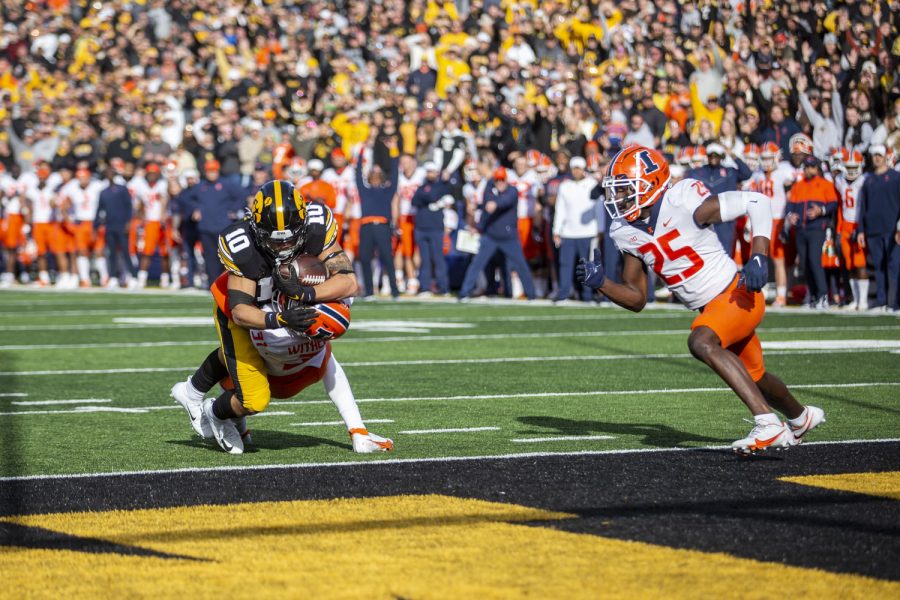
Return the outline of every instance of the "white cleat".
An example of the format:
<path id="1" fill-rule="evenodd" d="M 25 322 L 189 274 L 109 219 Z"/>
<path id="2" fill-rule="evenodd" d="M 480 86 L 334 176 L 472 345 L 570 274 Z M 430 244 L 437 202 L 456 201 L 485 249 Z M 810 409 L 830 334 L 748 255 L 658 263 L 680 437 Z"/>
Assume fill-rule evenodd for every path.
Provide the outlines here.
<path id="1" fill-rule="evenodd" d="M 189 415 L 192 428 L 201 437 L 206 439 L 214 437 L 213 430 L 203 411 L 202 407 L 203 401 L 196 401 L 189 396 L 187 389 L 187 381 L 182 381 L 174 385 L 171 389 L 170 393 L 171 397 L 187 411 Z"/>
<path id="2" fill-rule="evenodd" d="M 252 438 L 251 431 L 248 426 L 246 416 L 242 416 L 236 419 L 233 419 L 237 430 L 241 437 L 245 447 L 252 445 Z"/>
<path id="3" fill-rule="evenodd" d="M 350 432 L 354 453 L 362 453 L 388 452 L 393 450 L 393 442 L 390 438 L 385 438 L 369 432 L 365 429 L 353 429 Z"/>
<path id="4" fill-rule="evenodd" d="M 804 435 L 826 421 L 824 411 L 820 408 L 813 406 L 806 406 L 803 413 L 800 417 L 804 420 L 799 426 L 789 422 L 788 424 L 796 440 L 796 443 L 800 443 Z"/>
<path id="5" fill-rule="evenodd" d="M 772 448 L 780 449 L 787 448 L 797 443 L 791 429 L 785 424 L 780 422 L 756 424 L 746 438 L 732 442 L 732 450 L 736 453 L 743 455 L 749 455 Z"/>
<path id="6" fill-rule="evenodd" d="M 213 407 L 214 399 L 209 399 L 203 402 L 203 412 L 210 424 L 213 436 L 220 447 L 228 453 L 233 454 L 243 454 L 244 447 L 241 435 L 238 431 L 233 420 L 229 419 L 220 419 L 215 416 L 213 412 Z"/>

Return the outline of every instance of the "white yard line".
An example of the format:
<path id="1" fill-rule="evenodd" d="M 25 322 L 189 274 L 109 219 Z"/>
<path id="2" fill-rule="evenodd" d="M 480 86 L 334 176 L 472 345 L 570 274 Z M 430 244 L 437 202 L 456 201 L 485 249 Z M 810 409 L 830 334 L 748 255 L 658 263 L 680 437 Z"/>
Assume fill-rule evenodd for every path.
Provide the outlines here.
<path id="1" fill-rule="evenodd" d="M 551 333 L 516 333 L 457 335 L 437 335 L 343 338 L 340 344 L 358 343 L 415 342 L 481 340 L 496 340 L 546 338 Z M 72 349 L 107 348 L 116 348 L 190 346 L 216 344 L 217 340 L 197 340 L 191 341 L 124 342 L 75 344 L 21 344 L 0 346 L 0 351 L 14 351 Z M 821 333 L 851 331 L 900 331 L 900 325 L 868 326 L 854 326 L 780 327 L 757 329 L 757 333 L 763 334 L 778 333 Z M 551 334 L 555 338 L 611 337 L 669 335 L 687 335 L 686 328 L 658 330 L 621 330 L 607 331 L 555 332 Z"/>
<path id="2" fill-rule="evenodd" d="M 442 463 L 467 461 L 513 460 L 552 457 L 570 457 L 660 453 L 677 453 L 716 450 L 730 450 L 730 446 L 721 445 L 690 448 L 653 448 L 594 450 L 560 452 L 540 452 L 466 456 L 437 457 L 336 462 L 263 465 L 234 465 L 214 467 L 196 467 L 150 470 L 89 473 L 15 476 L 0 478 L 0 483 L 19 481 L 64 480 L 90 478 L 127 477 L 134 476 L 256 471 L 265 470 L 290 470 L 355 467 L 375 467 L 383 465 L 415 464 L 420 463 Z M 899 443 L 900 438 L 889 438 L 885 439 L 856 439 L 836 441 L 805 442 L 799 447 L 812 446 Z"/>
<path id="3" fill-rule="evenodd" d="M 398 431 L 399 434 L 415 435 L 430 434 L 455 433 L 490 431 L 497 431 L 501 429 L 498 427 L 486 426 L 488 427 L 453 428 L 435 429 L 411 430 Z"/>
<path id="4" fill-rule="evenodd" d="M 254 418 L 262 417 L 287 416 L 294 416 L 295 414 L 294 412 L 284 411 L 267 411 L 253 415 Z"/>
<path id="5" fill-rule="evenodd" d="M 27 393 L 19 392 L 12 392 L 10 393 L 0 393 L 0 397 L 27 397 L 28 395 Z"/>
<path id="6" fill-rule="evenodd" d="M 15 401 L 11 402 L 12 405 L 23 406 L 59 405 L 62 404 L 84 404 L 107 403 L 111 403 L 113 399 L 104 399 L 89 398 L 85 399 L 48 400 L 34 401 Z"/>
<path id="7" fill-rule="evenodd" d="M 567 441 L 576 441 L 609 440 L 616 439 L 616 436 L 602 435 L 585 435 L 581 436 L 563 436 L 551 437 L 529 438 L 523 438 L 511 439 L 510 442 L 521 443 L 537 443 L 544 442 Z"/>
<path id="8" fill-rule="evenodd" d="M 696 387 L 643 390 L 610 390 L 500 394 L 459 396 L 401 397 L 377 398 L 357 398 L 356 403 L 441 401 L 459 401 L 505 399 L 585 397 L 643 395 L 659 395 L 697 393 L 716 393 L 733 394 L 729 388 L 721 387 Z M 150 406 L 116 409 L 109 407 L 98 407 L 84 406 L 77 410 L 41 411 L 0 412 L 0 416 L 12 416 L 83 413 L 88 412 L 128 412 L 141 413 L 156 410 L 178 410 L 180 406 L 173 404 L 159 406 Z M 788 384 L 790 389 L 847 389 L 869 387 L 893 387 L 900 386 L 900 382 L 860 382 L 856 383 Z M 332 404 L 332 400 L 296 400 L 294 401 L 273 401 L 269 406 L 274 407 L 304 405 Z M 281 416 L 292 413 L 278 412 L 264 412 L 259 415 Z"/>
<path id="9" fill-rule="evenodd" d="M 345 425 L 344 421 L 340 420 L 336 421 L 314 422 L 290 423 L 291 426 L 303 427 L 332 426 Z M 395 421 L 391 419 L 365 419 L 365 424 L 378 423 L 394 423 Z"/>

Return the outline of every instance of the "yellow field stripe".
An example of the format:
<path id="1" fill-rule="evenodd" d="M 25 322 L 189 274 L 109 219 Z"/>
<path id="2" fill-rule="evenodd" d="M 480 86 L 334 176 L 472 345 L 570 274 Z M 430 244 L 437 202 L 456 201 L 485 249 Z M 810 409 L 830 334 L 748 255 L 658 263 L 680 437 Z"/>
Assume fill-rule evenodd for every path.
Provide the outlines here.
<path id="1" fill-rule="evenodd" d="M 874 473 L 853 473 L 829 475 L 801 476 L 780 478 L 781 481 L 834 490 L 851 492 L 900 500 L 900 472 L 878 472 Z"/>
<path id="2" fill-rule="evenodd" d="M 274 180 L 274 188 L 276 209 L 277 227 L 278 231 L 284 231 L 284 208 L 280 180 Z"/>
<path id="3" fill-rule="evenodd" d="M 37 549 L 0 549 L 0 569 L 4 574 L 4 593 L 12 597 L 151 597 L 358 598 L 638 598 L 705 597 L 773 598 L 783 596 L 788 581 L 792 595 L 811 598 L 900 597 L 900 583 L 737 558 L 723 554 L 684 550 L 523 525 L 532 522 L 564 519 L 572 515 L 506 504 L 431 495 L 186 507 L 129 511 L 39 515 L 6 519 L 17 523 L 205 560 L 198 561 Z"/>

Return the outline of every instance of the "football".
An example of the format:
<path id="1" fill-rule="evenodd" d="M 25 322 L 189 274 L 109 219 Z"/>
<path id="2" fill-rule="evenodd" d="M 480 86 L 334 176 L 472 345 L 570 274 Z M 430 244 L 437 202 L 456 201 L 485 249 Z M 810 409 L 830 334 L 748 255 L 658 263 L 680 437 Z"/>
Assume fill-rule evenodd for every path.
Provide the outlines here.
<path id="1" fill-rule="evenodd" d="M 290 280 L 294 280 L 305 286 L 314 286 L 325 282 L 328 276 L 326 267 L 315 255 L 303 254 L 298 256 L 291 261 L 279 264 L 278 269 L 282 278 Z"/>

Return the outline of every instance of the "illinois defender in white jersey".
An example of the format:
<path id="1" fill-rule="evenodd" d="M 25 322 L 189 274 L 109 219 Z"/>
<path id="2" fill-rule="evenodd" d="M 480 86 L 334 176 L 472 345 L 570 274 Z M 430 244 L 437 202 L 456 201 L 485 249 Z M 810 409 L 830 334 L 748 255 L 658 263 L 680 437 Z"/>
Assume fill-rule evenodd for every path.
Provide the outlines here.
<path id="1" fill-rule="evenodd" d="M 754 333 L 763 316 L 766 304 L 760 291 L 768 279 L 767 257 L 772 216 L 768 197 L 755 192 L 726 192 L 713 197 L 701 182 L 687 178 L 670 187 L 669 167 L 660 152 L 641 146 L 630 146 L 614 156 L 601 183 L 606 193 L 605 207 L 614 220 L 609 233 L 624 257 L 622 284 L 606 279 L 599 251 L 595 252 L 594 262 L 582 261 L 575 274 L 581 282 L 605 294 L 611 301 L 636 312 L 642 311 L 647 299 L 647 276 L 645 265 L 655 272 L 687 307 L 701 311 L 692 324 L 688 344 L 691 354 L 711 367 L 735 392 L 754 415 L 756 424 L 748 436 L 732 443 L 733 450 L 744 455 L 771 447 L 787 447 L 797 443 L 807 432 L 825 420 L 822 409 L 800 405 L 779 378 L 765 370 L 759 338 Z M 710 225 L 729 221 L 746 214 L 755 234 L 751 257 L 741 272 L 723 249 Z M 773 407 L 788 418 L 786 425 L 773 413 Z"/>
<path id="2" fill-rule="evenodd" d="M 532 233 L 538 213 L 537 206 L 539 197 L 543 194 L 543 185 L 537 172 L 528 168 L 527 158 L 523 154 L 513 159 L 513 171 L 507 171 L 510 185 L 516 188 L 518 195 L 518 205 L 517 210 L 519 239 L 527 259 L 531 259 L 538 249 L 533 239 Z"/>
<path id="3" fill-rule="evenodd" d="M 15 271 L 18 249 L 23 238 L 23 220 L 18 181 L 6 172 L 4 164 L 0 162 L 0 251 L 4 252 L 5 258 L 4 262 L 5 270 L 0 276 L 0 287 L 6 287 L 12 285 L 15 280 Z"/>
<path id="4" fill-rule="evenodd" d="M 419 283 L 416 276 L 418 259 L 414 237 L 416 209 L 411 204 L 412 197 L 425 180 L 425 169 L 417 166 L 416 159 L 410 155 L 402 155 L 400 159 L 397 191 L 394 199 L 395 207 L 393 213 L 399 215 L 397 226 L 399 230 L 399 244 L 394 256 L 396 277 L 399 291 L 414 294 L 419 291 Z"/>
<path id="5" fill-rule="evenodd" d="M 155 163 L 148 163 L 145 169 L 145 175 L 132 178 L 127 187 L 131 193 L 138 211 L 143 221 L 143 244 L 136 283 L 138 290 L 146 286 L 149 265 L 154 254 L 159 250 L 162 265 L 160 287 L 169 287 L 169 249 L 171 245 L 171 232 L 165 232 L 165 222 L 170 194 L 170 182 L 161 176 L 161 167 Z"/>
<path id="6" fill-rule="evenodd" d="M 865 249 L 859 245 L 855 233 L 857 226 L 857 199 L 867 176 L 863 172 L 864 158 L 859 151 L 841 148 L 841 168 L 833 173 L 835 186 L 838 192 L 840 203 L 837 228 L 842 259 L 842 267 L 848 273 L 853 300 L 847 307 L 853 310 L 867 310 L 869 281 L 866 269 L 866 256 Z"/>
<path id="7" fill-rule="evenodd" d="M 769 141 L 762 148 L 760 155 L 760 163 L 761 171 L 754 174 L 749 181 L 749 191 L 759 192 L 769 197 L 770 201 L 773 223 L 770 239 L 769 256 L 773 262 L 776 287 L 776 298 L 773 306 L 786 306 L 787 272 L 785 259 L 786 249 L 783 235 L 785 210 L 787 203 L 787 191 L 796 180 L 795 170 L 790 164 L 780 160 L 781 153 L 777 145 Z"/>
<path id="8" fill-rule="evenodd" d="M 50 284 L 47 255 L 53 252 L 57 261 L 58 277 L 57 284 L 61 287 L 70 287 L 68 279 L 69 263 L 64 242 L 62 236 L 57 203 L 57 191 L 63 180 L 59 173 L 52 173 L 48 164 L 44 162 L 39 164 L 34 172 L 26 173 L 19 178 L 20 196 L 24 201 L 29 218 L 32 238 L 37 246 L 38 260 L 38 285 L 45 286 Z"/>
<path id="9" fill-rule="evenodd" d="M 108 277 L 106 260 L 103 254 L 105 239 L 94 230 L 94 222 L 98 211 L 100 193 L 107 187 L 107 183 L 92 178 L 91 173 L 87 168 L 78 168 L 75 173 L 75 178 L 66 183 L 60 190 L 60 203 L 64 210 L 70 210 L 74 215 L 74 231 L 77 269 L 81 287 L 91 287 L 90 273 L 92 257 L 100 278 L 100 284 L 104 286 Z"/>

